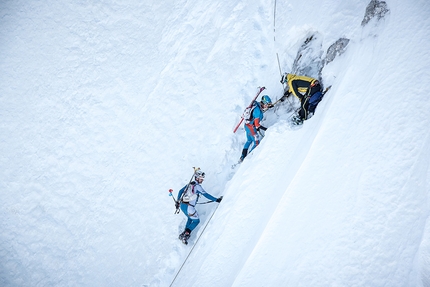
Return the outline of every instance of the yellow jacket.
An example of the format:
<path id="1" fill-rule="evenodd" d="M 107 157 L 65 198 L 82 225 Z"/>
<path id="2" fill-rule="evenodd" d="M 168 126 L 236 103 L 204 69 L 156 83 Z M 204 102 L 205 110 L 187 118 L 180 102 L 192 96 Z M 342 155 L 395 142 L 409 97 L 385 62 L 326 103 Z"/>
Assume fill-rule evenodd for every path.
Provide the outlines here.
<path id="1" fill-rule="evenodd" d="M 293 74 L 287 74 L 287 76 L 286 80 L 283 80 L 287 83 L 289 90 L 290 94 L 291 93 L 298 98 L 301 99 L 306 95 L 309 93 L 309 88 L 319 82 L 315 79 L 310 77 L 305 76 L 301 76 Z"/>

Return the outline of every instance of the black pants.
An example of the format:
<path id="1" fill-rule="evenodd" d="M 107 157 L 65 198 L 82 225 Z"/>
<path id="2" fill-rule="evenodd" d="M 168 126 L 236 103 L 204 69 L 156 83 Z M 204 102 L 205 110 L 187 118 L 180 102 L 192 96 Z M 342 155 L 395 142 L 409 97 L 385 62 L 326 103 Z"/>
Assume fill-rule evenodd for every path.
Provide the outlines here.
<path id="1" fill-rule="evenodd" d="M 309 101 L 310 97 L 314 94 L 321 91 L 322 89 L 319 83 L 310 88 L 310 93 L 306 95 L 301 98 L 301 107 L 299 112 L 299 116 L 302 120 L 306 120 L 308 115 Z"/>

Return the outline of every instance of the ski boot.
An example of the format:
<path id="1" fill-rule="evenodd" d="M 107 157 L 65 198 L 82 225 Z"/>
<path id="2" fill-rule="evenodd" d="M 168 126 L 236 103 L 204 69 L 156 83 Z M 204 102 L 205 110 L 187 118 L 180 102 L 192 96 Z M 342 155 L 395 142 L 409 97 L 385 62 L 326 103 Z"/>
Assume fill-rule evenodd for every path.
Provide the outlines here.
<path id="1" fill-rule="evenodd" d="M 242 154 L 238 162 L 232 165 L 232 169 L 233 169 L 238 165 L 242 163 L 244 159 L 247 155 L 248 153 L 248 149 L 243 149 L 242 152 Z"/>
<path id="2" fill-rule="evenodd" d="M 303 119 L 301 119 L 301 117 L 297 115 L 296 115 L 292 117 L 291 120 L 292 124 L 297 125 L 302 125 L 303 123 Z"/>
<path id="3" fill-rule="evenodd" d="M 242 152 L 242 154 L 238 162 L 240 165 L 241 161 L 242 163 L 245 157 L 246 157 L 248 153 L 248 149 L 243 149 Z"/>
<path id="4" fill-rule="evenodd" d="M 190 231 L 188 230 L 186 230 L 179 235 L 179 239 L 186 245 L 188 244 L 188 240 L 190 237 Z"/>

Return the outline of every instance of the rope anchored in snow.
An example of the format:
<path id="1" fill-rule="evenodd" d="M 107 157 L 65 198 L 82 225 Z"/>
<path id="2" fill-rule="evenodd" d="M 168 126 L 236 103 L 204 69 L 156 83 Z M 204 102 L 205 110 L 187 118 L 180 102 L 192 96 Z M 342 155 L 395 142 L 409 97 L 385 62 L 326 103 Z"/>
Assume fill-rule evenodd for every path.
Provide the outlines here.
<path id="1" fill-rule="evenodd" d="M 274 2 L 274 19 L 273 23 L 274 39 L 274 43 L 276 47 L 276 0 Z M 284 94 L 281 98 L 276 101 L 273 105 L 274 106 L 280 102 L 283 102 L 285 99 L 286 97 L 287 101 L 293 110 L 294 110 L 294 106 L 292 104 L 288 99 L 288 96 L 284 97 Z M 283 76 L 278 53 L 277 51 L 276 54 L 278 65 L 279 70 L 281 78 Z M 282 80 L 281 82 L 283 89 L 283 93 L 285 90 L 284 82 Z"/>

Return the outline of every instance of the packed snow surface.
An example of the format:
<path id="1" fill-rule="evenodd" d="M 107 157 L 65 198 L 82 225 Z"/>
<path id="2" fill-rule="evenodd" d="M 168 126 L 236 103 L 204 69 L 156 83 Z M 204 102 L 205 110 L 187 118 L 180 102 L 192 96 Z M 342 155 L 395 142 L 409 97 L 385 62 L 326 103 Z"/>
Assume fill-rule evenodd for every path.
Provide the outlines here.
<path id="1" fill-rule="evenodd" d="M 427 91 L 430 80 L 430 4 L 429 0 L 346 1 L 342 0 L 226 1 L 134 1 L 70 1 L 5 0 L 0 3 L 0 286 L 311 286 L 430 286 L 430 98 Z M 265 113 L 267 131 L 260 145 L 238 167 L 230 168 L 238 161 L 245 139 L 244 128 L 231 132 L 260 85 L 266 87 L 265 93 L 275 101 L 282 96 L 281 72 L 301 72 L 320 79 L 325 87 L 332 86 L 312 117 L 299 127 L 292 127 L 288 120 L 300 102 L 291 98 Z M 207 174 L 203 186 L 212 196 L 224 196 L 223 202 L 197 205 L 201 220 L 186 246 L 177 239 L 187 220 L 182 213 L 177 215 L 168 191 L 172 187 L 174 196 L 190 180 L 194 167 L 199 167 Z"/>

